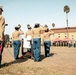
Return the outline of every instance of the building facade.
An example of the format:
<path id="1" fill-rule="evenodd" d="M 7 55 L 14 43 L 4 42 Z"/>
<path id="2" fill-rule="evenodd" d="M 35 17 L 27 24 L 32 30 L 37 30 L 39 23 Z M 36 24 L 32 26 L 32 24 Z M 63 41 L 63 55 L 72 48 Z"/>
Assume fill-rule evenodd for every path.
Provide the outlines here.
<path id="1" fill-rule="evenodd" d="M 55 32 L 53 33 L 55 34 L 51 35 L 51 42 L 54 42 L 55 39 L 58 38 L 62 41 L 64 41 L 62 40 L 68 37 L 72 42 L 72 44 L 75 40 L 76 42 L 76 27 L 68 27 L 68 31 L 67 33 L 67 28 L 66 27 L 64 28 L 57 28 L 49 29 Z"/>

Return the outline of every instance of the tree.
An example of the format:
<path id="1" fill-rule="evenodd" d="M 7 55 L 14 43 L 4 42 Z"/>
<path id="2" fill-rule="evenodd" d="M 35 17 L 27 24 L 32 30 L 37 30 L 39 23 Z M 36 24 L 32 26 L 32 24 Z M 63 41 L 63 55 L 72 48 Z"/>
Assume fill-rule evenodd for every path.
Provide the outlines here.
<path id="1" fill-rule="evenodd" d="M 52 25 L 53 29 L 55 26 L 55 24 L 53 22 Z"/>
<path id="2" fill-rule="evenodd" d="M 67 37 L 69 37 L 68 30 L 68 14 L 70 11 L 70 10 L 69 6 L 65 5 L 67 6 L 64 6 L 64 12 L 66 12 L 66 19 L 67 31 Z"/>
<path id="3" fill-rule="evenodd" d="M 4 36 L 5 40 L 4 44 L 6 44 L 9 40 L 9 34 L 5 34 Z"/>
<path id="4" fill-rule="evenodd" d="M 5 37 L 5 41 L 9 41 L 9 34 L 5 34 L 4 37 Z"/>

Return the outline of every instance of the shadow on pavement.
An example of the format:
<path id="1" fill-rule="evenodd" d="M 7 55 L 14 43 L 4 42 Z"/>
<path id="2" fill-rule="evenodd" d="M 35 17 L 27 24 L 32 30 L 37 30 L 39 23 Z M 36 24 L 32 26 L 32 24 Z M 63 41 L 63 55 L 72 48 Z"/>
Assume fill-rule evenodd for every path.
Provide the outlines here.
<path id="1" fill-rule="evenodd" d="M 8 63 L 6 63 L 2 64 L 0 68 L 1 68 L 14 64 L 24 62 L 28 60 L 27 58 L 19 58 L 21 59 L 17 59 Z"/>

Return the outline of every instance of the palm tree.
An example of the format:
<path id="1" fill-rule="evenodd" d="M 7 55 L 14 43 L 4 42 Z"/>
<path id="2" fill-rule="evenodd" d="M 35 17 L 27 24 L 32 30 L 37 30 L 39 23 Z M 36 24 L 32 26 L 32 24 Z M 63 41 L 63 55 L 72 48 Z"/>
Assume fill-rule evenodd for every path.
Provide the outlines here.
<path id="1" fill-rule="evenodd" d="M 66 18 L 67 30 L 67 37 L 69 37 L 68 30 L 68 14 L 70 11 L 70 10 L 69 6 L 65 5 L 67 6 L 64 6 L 64 12 L 66 12 Z"/>
<path id="2" fill-rule="evenodd" d="M 53 22 L 52 25 L 53 29 L 55 26 L 55 24 Z"/>

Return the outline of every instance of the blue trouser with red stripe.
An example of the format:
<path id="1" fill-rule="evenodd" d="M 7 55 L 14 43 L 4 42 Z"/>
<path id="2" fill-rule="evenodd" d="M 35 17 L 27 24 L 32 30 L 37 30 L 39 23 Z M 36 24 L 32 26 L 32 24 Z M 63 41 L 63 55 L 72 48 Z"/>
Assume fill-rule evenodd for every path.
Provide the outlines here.
<path id="1" fill-rule="evenodd" d="M 34 57 L 34 61 L 40 61 L 40 57 L 41 45 L 41 38 L 34 38 L 33 41 L 33 51 Z"/>
<path id="2" fill-rule="evenodd" d="M 44 45 L 45 53 L 45 57 L 49 57 L 50 55 L 50 48 L 51 42 L 49 41 L 44 41 Z"/>
<path id="3" fill-rule="evenodd" d="M 0 41 L 0 64 L 1 66 L 2 56 L 3 48 L 4 46 L 3 41 Z"/>

